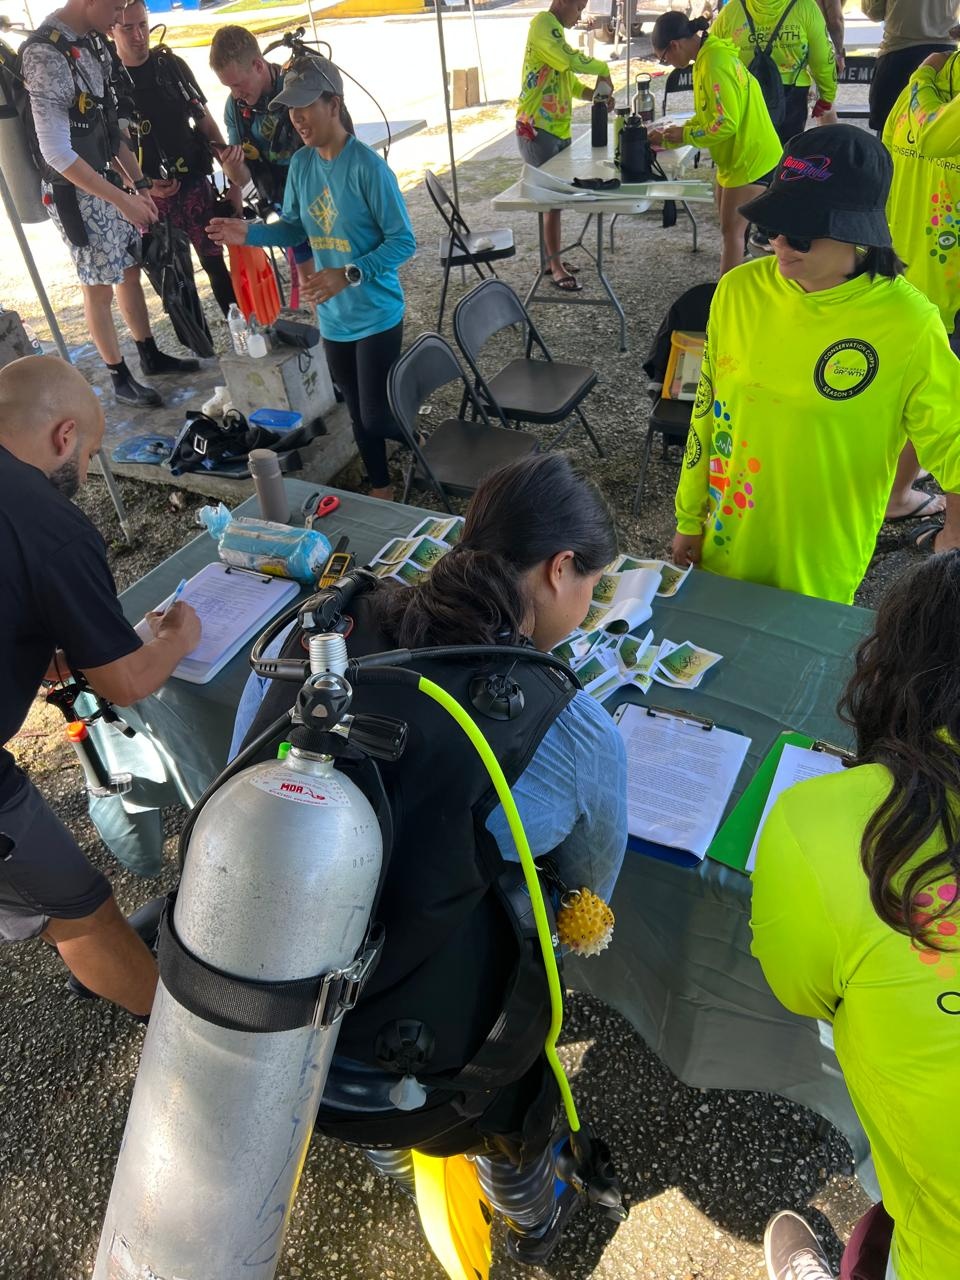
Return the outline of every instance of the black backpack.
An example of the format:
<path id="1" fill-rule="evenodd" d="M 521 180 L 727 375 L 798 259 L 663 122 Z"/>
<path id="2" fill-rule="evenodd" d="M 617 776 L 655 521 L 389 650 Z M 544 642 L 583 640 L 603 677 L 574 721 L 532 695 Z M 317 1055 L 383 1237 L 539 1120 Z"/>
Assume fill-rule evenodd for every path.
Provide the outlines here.
<path id="1" fill-rule="evenodd" d="M 760 48 L 756 34 L 756 27 L 745 0 L 741 0 L 742 5 L 755 47 L 755 52 L 748 66 L 748 70 L 758 82 L 771 120 L 776 129 L 784 123 L 786 103 L 783 83 L 780 71 L 771 54 L 772 47 L 789 13 L 797 0 L 789 0 L 764 47 Z"/>

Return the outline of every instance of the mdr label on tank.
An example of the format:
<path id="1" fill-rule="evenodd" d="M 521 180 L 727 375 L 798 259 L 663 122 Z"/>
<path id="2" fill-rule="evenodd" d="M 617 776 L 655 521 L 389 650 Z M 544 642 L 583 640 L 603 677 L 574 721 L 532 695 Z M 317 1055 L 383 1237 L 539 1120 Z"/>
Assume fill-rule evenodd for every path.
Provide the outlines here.
<path id="1" fill-rule="evenodd" d="M 344 788 L 335 780 L 307 774 L 297 774 L 288 767 L 280 766 L 250 779 L 254 786 L 271 795 L 306 805 L 330 807 L 349 807 L 350 801 Z"/>
<path id="2" fill-rule="evenodd" d="M 140 1264 L 135 1261 L 128 1242 L 119 1232 L 115 1232 L 110 1247 L 106 1280 L 183 1280 L 175 1276 L 162 1276 L 146 1263 Z"/>

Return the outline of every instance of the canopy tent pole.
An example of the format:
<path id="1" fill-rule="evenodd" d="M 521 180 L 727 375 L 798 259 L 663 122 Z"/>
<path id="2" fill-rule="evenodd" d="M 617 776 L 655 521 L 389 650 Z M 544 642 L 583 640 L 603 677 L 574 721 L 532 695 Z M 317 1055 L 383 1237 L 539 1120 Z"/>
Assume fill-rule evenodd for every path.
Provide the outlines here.
<path id="1" fill-rule="evenodd" d="M 475 6 L 475 0 L 468 0 L 470 13 L 472 20 L 480 83 L 483 104 L 488 103 L 488 94 L 485 80 L 485 76 L 480 45 Z"/>
<path id="2" fill-rule="evenodd" d="M 312 36 L 315 44 L 318 40 L 318 36 L 315 18 L 313 10 L 312 0 L 307 0 L 307 8 L 312 31 Z"/>
<path id="3" fill-rule="evenodd" d="M 451 175 L 454 202 L 459 208 L 459 197 L 450 102 L 450 97 L 442 17 L 443 0 L 434 0 L 436 14 L 442 78 Z"/>
<path id="4" fill-rule="evenodd" d="M 632 103 L 631 90 L 631 41 L 633 20 L 634 0 L 623 0 L 625 17 L 626 63 L 626 106 L 630 107 Z"/>
<path id="5" fill-rule="evenodd" d="M 69 352 L 55 315 L 52 309 L 34 259 L 3 171 L 0 166 L 0 196 L 55 344 L 62 358 L 71 364 Z M 129 544 L 133 541 L 125 507 L 110 466 L 105 450 L 101 448 L 97 454 L 103 477 L 125 538 Z"/>

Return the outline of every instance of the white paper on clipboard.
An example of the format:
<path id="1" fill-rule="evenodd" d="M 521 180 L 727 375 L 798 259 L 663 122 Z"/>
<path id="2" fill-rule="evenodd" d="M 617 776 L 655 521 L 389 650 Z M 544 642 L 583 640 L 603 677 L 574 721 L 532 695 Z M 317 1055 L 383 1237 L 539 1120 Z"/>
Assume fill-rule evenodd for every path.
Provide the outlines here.
<path id="1" fill-rule="evenodd" d="M 284 605 L 299 593 L 299 584 L 287 579 L 238 571 L 217 561 L 207 565 L 188 581 L 180 598 L 197 612 L 203 628 L 200 644 L 181 661 L 172 674 L 176 678 L 192 683 L 208 683 L 263 627 Z"/>
<path id="2" fill-rule="evenodd" d="M 666 712 L 624 703 L 614 715 L 626 747 L 628 772 L 628 832 L 634 837 L 703 857 L 717 830 L 752 740 L 741 734 L 684 718 L 681 712 Z"/>

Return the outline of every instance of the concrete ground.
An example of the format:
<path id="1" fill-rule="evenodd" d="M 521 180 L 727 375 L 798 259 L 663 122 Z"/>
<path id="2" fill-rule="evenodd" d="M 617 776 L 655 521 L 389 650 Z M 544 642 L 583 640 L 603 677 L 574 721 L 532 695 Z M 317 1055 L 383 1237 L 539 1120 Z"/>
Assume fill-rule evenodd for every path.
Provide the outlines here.
<path id="1" fill-rule="evenodd" d="M 630 1207 L 629 1219 L 616 1231 L 589 1212 L 578 1217 L 549 1270 L 526 1274 L 611 1280 L 763 1280 L 759 1243 L 767 1216 L 784 1205 L 800 1208 L 820 1230 L 834 1258 L 867 1201 L 851 1173 L 850 1153 L 842 1138 L 796 1104 L 762 1094 L 691 1090 L 670 1075 L 623 1020 L 598 1002 L 571 997 L 563 1051 L 578 1100 L 613 1148 Z M 81 1004 L 64 994 L 62 966 L 38 943 L 0 950 L 0 1112 L 5 1130 L 0 1152 L 0 1280 L 75 1280 L 89 1275 L 143 1037 L 124 1014 L 100 1004 Z M 652 461 L 640 519 L 630 516 L 649 404 L 639 364 L 669 302 L 686 286 L 715 277 L 720 241 L 711 210 L 702 211 L 702 252 L 693 256 L 684 224 L 664 231 L 655 213 L 620 222 L 609 275 L 628 312 L 630 350 L 619 355 L 612 312 L 542 306 L 535 317 L 556 356 L 591 362 L 601 375 L 587 409 L 606 453 L 601 460 L 575 432 L 568 446 L 600 484 L 615 510 L 623 549 L 660 554 L 669 546 L 677 459 Z M 278 1274 L 283 1280 L 374 1280 L 381 1277 L 438 1279 L 441 1273 L 424 1245 L 411 1204 L 368 1170 L 362 1158 L 323 1141 L 312 1146 Z M 446 145 L 437 104 L 432 18 L 337 24 L 331 36 L 338 61 L 361 68 L 390 115 L 428 115 L 429 131 L 397 146 L 390 160 L 401 176 L 421 250 L 404 271 L 408 340 L 436 323 L 438 222 L 421 183 L 424 167 L 445 169 Z M 535 266 L 536 224 L 526 215 L 495 216 L 488 201 L 519 175 L 507 103 L 463 114 L 457 136 L 461 203 L 471 226 L 512 225 L 518 254 L 503 264 L 502 277 L 524 292 Z M 159 881 L 139 882 L 105 853 L 87 819 L 79 775 L 52 714 L 38 708 L 13 744 L 19 757 L 93 860 L 111 879 L 122 907 L 131 909 L 173 882 L 172 857 Z M 101 482 L 92 479 L 81 501 L 106 534 L 118 586 L 123 588 L 192 535 L 197 497 L 174 487 L 122 482 L 135 527 L 134 545 L 123 545 Z M 490 96 L 513 95 L 524 29 L 535 6 L 528 3 L 479 16 Z M 72 344 L 85 339 L 69 263 L 51 227 L 29 230 L 54 305 Z M 6 226 L 0 220 L 0 298 L 43 330 Z M 892 529 L 879 549 L 860 598 L 871 605 L 917 553 L 898 546 Z M 459 45 L 449 65 L 467 65 L 473 37 L 465 20 L 447 19 Z M 521 1271 L 505 1261 L 498 1243 L 492 1275 L 498 1280 L 519 1280 Z M 440 395 L 424 418 L 426 429 L 451 403 Z M 363 487 L 356 470 L 347 470 L 340 483 Z M 184 815 L 168 812 L 171 838 Z M 159 335 L 168 336 L 166 322 L 154 306 Z M 202 50 L 189 59 L 202 70 Z"/>

